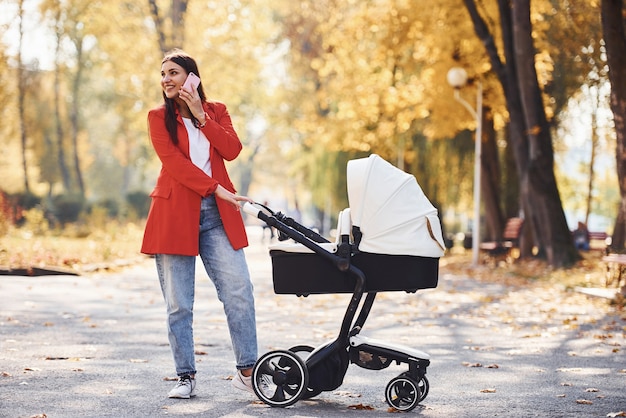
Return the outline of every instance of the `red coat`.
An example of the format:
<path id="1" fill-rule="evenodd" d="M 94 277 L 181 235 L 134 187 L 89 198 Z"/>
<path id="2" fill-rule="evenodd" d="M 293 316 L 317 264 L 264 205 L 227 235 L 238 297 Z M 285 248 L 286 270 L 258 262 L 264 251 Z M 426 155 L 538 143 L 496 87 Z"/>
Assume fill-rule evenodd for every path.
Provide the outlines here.
<path id="1" fill-rule="evenodd" d="M 151 194 L 152 201 L 146 224 L 141 252 L 147 254 L 163 253 L 194 256 L 199 254 L 199 229 L 201 198 L 213 194 L 219 184 L 234 193 L 234 188 L 226 170 L 224 160 L 230 161 L 235 159 L 242 149 L 242 145 L 232 125 L 230 116 L 225 105 L 218 102 L 204 103 L 205 110 L 211 118 L 201 130 L 210 141 L 210 158 L 212 173 L 211 178 L 190 160 L 188 133 L 179 113 L 177 120 L 178 124 L 178 145 L 173 144 L 165 125 L 165 105 L 150 110 L 148 116 L 148 126 L 150 139 L 162 165 L 156 185 Z M 239 249 L 248 245 L 242 214 L 222 199 L 216 198 L 217 205 L 227 235 L 234 249 Z"/>

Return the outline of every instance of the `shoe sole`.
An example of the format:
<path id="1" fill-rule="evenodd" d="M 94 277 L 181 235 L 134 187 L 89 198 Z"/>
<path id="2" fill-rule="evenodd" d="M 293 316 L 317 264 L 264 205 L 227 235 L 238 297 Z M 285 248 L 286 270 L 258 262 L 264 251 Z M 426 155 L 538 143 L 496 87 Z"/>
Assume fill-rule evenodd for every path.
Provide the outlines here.
<path id="1" fill-rule="evenodd" d="M 194 393 L 191 394 L 186 396 L 184 395 L 168 395 L 168 398 L 173 399 L 189 399 L 196 396 L 196 394 Z"/>

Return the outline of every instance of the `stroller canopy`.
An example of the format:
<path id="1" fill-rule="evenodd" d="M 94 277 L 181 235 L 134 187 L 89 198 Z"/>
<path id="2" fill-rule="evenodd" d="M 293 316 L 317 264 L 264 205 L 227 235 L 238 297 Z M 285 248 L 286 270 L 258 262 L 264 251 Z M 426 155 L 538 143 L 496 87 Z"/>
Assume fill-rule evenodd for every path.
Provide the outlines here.
<path id="1" fill-rule="evenodd" d="M 373 154 L 368 157 L 349 161 L 347 167 L 347 184 L 352 224 L 360 228 L 362 235 L 358 248 L 361 252 L 396 255 L 408 255 L 439 258 L 445 253 L 441 227 L 436 209 L 424 194 L 415 177 L 395 167 L 377 155 Z"/>

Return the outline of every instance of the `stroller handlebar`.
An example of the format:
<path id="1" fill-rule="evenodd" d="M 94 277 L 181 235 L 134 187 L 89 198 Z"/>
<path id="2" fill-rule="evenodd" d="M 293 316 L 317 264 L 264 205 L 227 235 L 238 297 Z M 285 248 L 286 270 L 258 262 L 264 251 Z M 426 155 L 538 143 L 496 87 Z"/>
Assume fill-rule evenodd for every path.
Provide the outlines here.
<path id="1" fill-rule="evenodd" d="M 258 216 L 261 211 L 255 204 L 248 202 L 244 202 L 242 209 L 244 212 L 250 215 L 258 218 Z"/>

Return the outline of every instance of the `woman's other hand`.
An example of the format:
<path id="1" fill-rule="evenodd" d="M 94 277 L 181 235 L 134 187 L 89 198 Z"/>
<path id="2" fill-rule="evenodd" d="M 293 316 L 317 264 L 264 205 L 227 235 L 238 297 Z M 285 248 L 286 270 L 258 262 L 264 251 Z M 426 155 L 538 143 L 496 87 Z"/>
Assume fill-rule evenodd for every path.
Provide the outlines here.
<path id="1" fill-rule="evenodd" d="M 237 195 L 229 191 L 222 186 L 218 185 L 214 193 L 216 197 L 226 201 L 232 205 L 238 210 L 240 209 L 239 202 L 247 202 L 254 203 L 254 200 L 246 196 Z"/>

